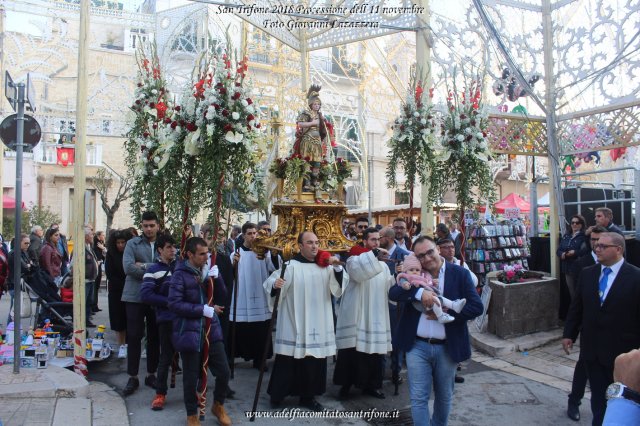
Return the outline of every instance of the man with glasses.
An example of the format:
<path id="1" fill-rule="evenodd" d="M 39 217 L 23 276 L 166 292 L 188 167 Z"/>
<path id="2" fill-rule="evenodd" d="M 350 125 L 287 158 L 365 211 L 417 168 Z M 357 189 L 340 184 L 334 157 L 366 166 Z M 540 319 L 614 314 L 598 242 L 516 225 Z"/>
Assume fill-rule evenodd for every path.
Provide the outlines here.
<path id="1" fill-rule="evenodd" d="M 342 289 L 347 287 L 349 279 L 336 256 L 330 256 L 322 266 L 315 262 L 319 252 L 319 239 L 313 232 L 306 231 L 299 234 L 297 241 L 300 251 L 287 265 L 283 279 L 280 270 L 275 271 L 263 284 L 265 292 L 270 295 L 270 306 L 272 310 L 277 290 L 280 289 L 280 295 L 274 345 L 275 360 L 267 392 L 270 396 L 272 408 L 278 407 L 286 396 L 295 395 L 300 397 L 299 404 L 314 411 L 323 411 L 323 406 L 314 398 L 326 391 L 327 357 L 335 355 L 336 348 L 331 299 L 331 295 L 339 298 L 342 294 Z"/>
<path id="2" fill-rule="evenodd" d="M 403 311 L 394 341 L 401 349 L 406 351 L 412 418 L 416 426 L 431 425 L 446 425 L 452 404 L 454 381 L 457 364 L 468 359 L 471 354 L 467 322 L 482 314 L 483 307 L 469 273 L 461 267 L 445 261 L 439 254 L 434 240 L 423 235 L 413 243 L 414 252 L 421 264 L 423 270 L 432 276 L 443 296 L 452 300 L 466 298 L 466 304 L 461 312 L 448 311 L 455 319 L 452 323 L 440 324 L 433 313 L 424 314 L 416 309 L 409 303 Z M 419 299 L 429 310 L 438 300 L 434 293 L 413 287 L 407 290 L 396 284 L 388 292 L 391 300 L 407 302 Z M 434 416 L 430 416 L 428 404 L 432 386 L 434 390 Z"/>
<path id="3" fill-rule="evenodd" d="M 384 368 L 383 357 L 392 350 L 388 303 L 388 292 L 394 280 L 387 265 L 381 258 L 388 256 L 387 250 L 379 248 L 380 234 L 375 228 L 369 227 L 362 233 L 363 247 L 355 246 L 351 249 L 346 268 L 350 277 L 350 286 L 344 291 L 338 313 L 336 329 L 336 345 L 338 352 L 333 381 L 341 387 L 339 395 L 341 399 L 346 399 L 352 385 L 362 389 L 364 394 L 383 400 L 386 396 L 381 392 Z"/>
<path id="4" fill-rule="evenodd" d="M 407 234 L 407 224 L 404 218 L 398 217 L 393 220 L 392 224 L 395 234 L 395 243 L 401 248 L 407 250 L 411 250 L 412 246 L 411 240 Z"/>
<path id="5" fill-rule="evenodd" d="M 596 254 L 598 264 L 586 268 L 580 273 L 576 289 L 576 298 L 572 301 L 565 325 L 562 342 L 563 348 L 568 355 L 579 333 L 581 333 L 581 347 L 580 358 L 585 365 L 591 388 L 591 408 L 593 416 L 593 425 L 602 425 L 606 406 L 606 387 L 613 382 L 614 361 L 617 356 L 640 346 L 640 269 L 626 262 L 623 257 L 625 240 L 621 235 L 613 232 L 601 233 L 598 241 L 593 247 Z"/>
<path id="6" fill-rule="evenodd" d="M 369 226 L 369 222 L 367 218 L 365 217 L 360 217 L 356 219 L 356 231 L 358 235 L 361 235 Z"/>
<path id="7" fill-rule="evenodd" d="M 584 396 L 587 380 L 587 376 L 583 360 L 578 358 L 574 371 L 571 392 L 568 397 L 567 417 L 575 421 L 580 421 L 580 416 L 579 407 L 581 404 L 581 400 Z M 583 269 L 598 263 L 597 256 L 594 250 L 580 257 L 573 263 L 570 272 L 575 284 L 578 280 L 579 276 Z M 598 242 L 601 234 L 607 232 L 606 228 L 599 226 L 592 228 L 590 239 L 590 247 L 594 247 Z"/>

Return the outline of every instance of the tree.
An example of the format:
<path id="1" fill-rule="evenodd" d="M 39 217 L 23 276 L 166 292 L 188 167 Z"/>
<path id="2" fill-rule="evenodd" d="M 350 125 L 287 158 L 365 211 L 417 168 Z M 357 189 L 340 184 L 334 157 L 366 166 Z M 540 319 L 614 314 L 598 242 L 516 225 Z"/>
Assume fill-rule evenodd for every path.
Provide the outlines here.
<path id="1" fill-rule="evenodd" d="M 37 206 L 31 203 L 28 209 L 22 211 L 21 228 L 21 232 L 28 234 L 31 232 L 31 228 L 36 225 L 40 226 L 45 230 L 55 223 L 59 224 L 61 220 L 60 216 L 52 211 L 48 206 Z M 2 233 L 5 240 L 8 241 L 14 237 L 15 214 L 10 216 L 4 216 Z"/>
<path id="2" fill-rule="evenodd" d="M 98 170 L 97 174 L 93 178 L 93 185 L 100 197 L 102 209 L 107 217 L 106 230 L 107 236 L 111 229 L 114 217 L 122 202 L 131 197 L 132 182 L 131 175 L 121 176 L 105 163 L 105 167 Z M 112 186 L 115 178 L 119 184 L 114 199 L 113 204 L 109 205 L 109 190 Z"/>

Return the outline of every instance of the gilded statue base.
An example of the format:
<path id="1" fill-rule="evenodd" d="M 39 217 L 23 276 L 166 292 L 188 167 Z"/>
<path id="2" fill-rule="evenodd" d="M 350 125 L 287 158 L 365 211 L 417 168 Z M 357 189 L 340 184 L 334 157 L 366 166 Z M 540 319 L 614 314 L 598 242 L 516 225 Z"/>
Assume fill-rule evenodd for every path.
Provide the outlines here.
<path id="1" fill-rule="evenodd" d="M 253 251 L 262 259 L 265 255 L 267 250 L 274 250 L 279 251 L 284 260 L 289 260 L 299 252 L 297 237 L 302 231 L 311 231 L 316 234 L 320 242 L 320 249 L 334 253 L 348 251 L 353 246 L 354 242 L 347 239 L 342 233 L 341 222 L 342 217 L 346 215 L 347 209 L 343 204 L 292 202 L 276 202 L 272 208 L 272 212 L 279 217 L 278 229 L 269 237 L 261 230 L 254 244 Z"/>

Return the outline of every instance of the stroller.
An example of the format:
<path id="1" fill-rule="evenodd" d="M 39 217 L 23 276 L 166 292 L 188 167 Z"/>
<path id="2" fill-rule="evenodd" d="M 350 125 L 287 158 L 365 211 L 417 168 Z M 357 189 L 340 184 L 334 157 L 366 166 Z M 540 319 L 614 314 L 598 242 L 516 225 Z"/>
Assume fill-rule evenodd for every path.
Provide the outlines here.
<path id="1" fill-rule="evenodd" d="M 32 302 L 36 302 L 36 307 L 33 319 L 34 328 L 43 325 L 46 319 L 50 319 L 53 324 L 52 329 L 64 336 L 72 333 L 73 329 L 73 303 L 62 302 L 58 289 L 52 277 L 44 270 L 38 268 L 28 277 L 23 280 L 23 290 L 27 292 Z"/>

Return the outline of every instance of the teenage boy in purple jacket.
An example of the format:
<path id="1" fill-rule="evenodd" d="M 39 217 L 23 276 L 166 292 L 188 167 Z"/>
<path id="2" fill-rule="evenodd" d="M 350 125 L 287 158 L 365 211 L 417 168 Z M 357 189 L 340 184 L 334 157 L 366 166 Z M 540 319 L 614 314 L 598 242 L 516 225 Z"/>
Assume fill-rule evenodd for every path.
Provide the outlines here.
<path id="1" fill-rule="evenodd" d="M 152 305 L 155 309 L 160 347 L 160 357 L 157 372 L 156 395 L 152 403 L 152 411 L 163 410 L 167 392 L 167 381 L 169 369 L 173 359 L 174 353 L 172 338 L 173 321 L 175 316 L 168 308 L 168 298 L 171 278 L 175 265 L 176 250 L 175 241 L 170 235 L 162 234 L 157 237 L 155 247 L 158 255 L 157 262 L 151 265 L 144 274 L 140 292 L 142 302 Z"/>
<path id="2" fill-rule="evenodd" d="M 208 259 L 208 248 L 205 239 L 193 237 L 186 241 L 184 260 L 179 262 L 172 277 L 169 292 L 169 308 L 175 315 L 173 327 L 173 341 L 174 349 L 179 352 L 183 363 L 183 378 L 184 400 L 187 413 L 187 426 L 201 425 L 197 414 L 198 406 L 196 391 L 200 370 L 205 328 L 205 317 L 211 318 L 209 357 L 209 368 L 215 377 L 214 404 L 211 411 L 222 426 L 231 426 L 231 421 L 223 406 L 228 387 L 230 371 L 224 348 L 221 327 L 213 307 L 206 303 L 206 284 L 208 279 L 205 275 L 204 267 Z"/>

